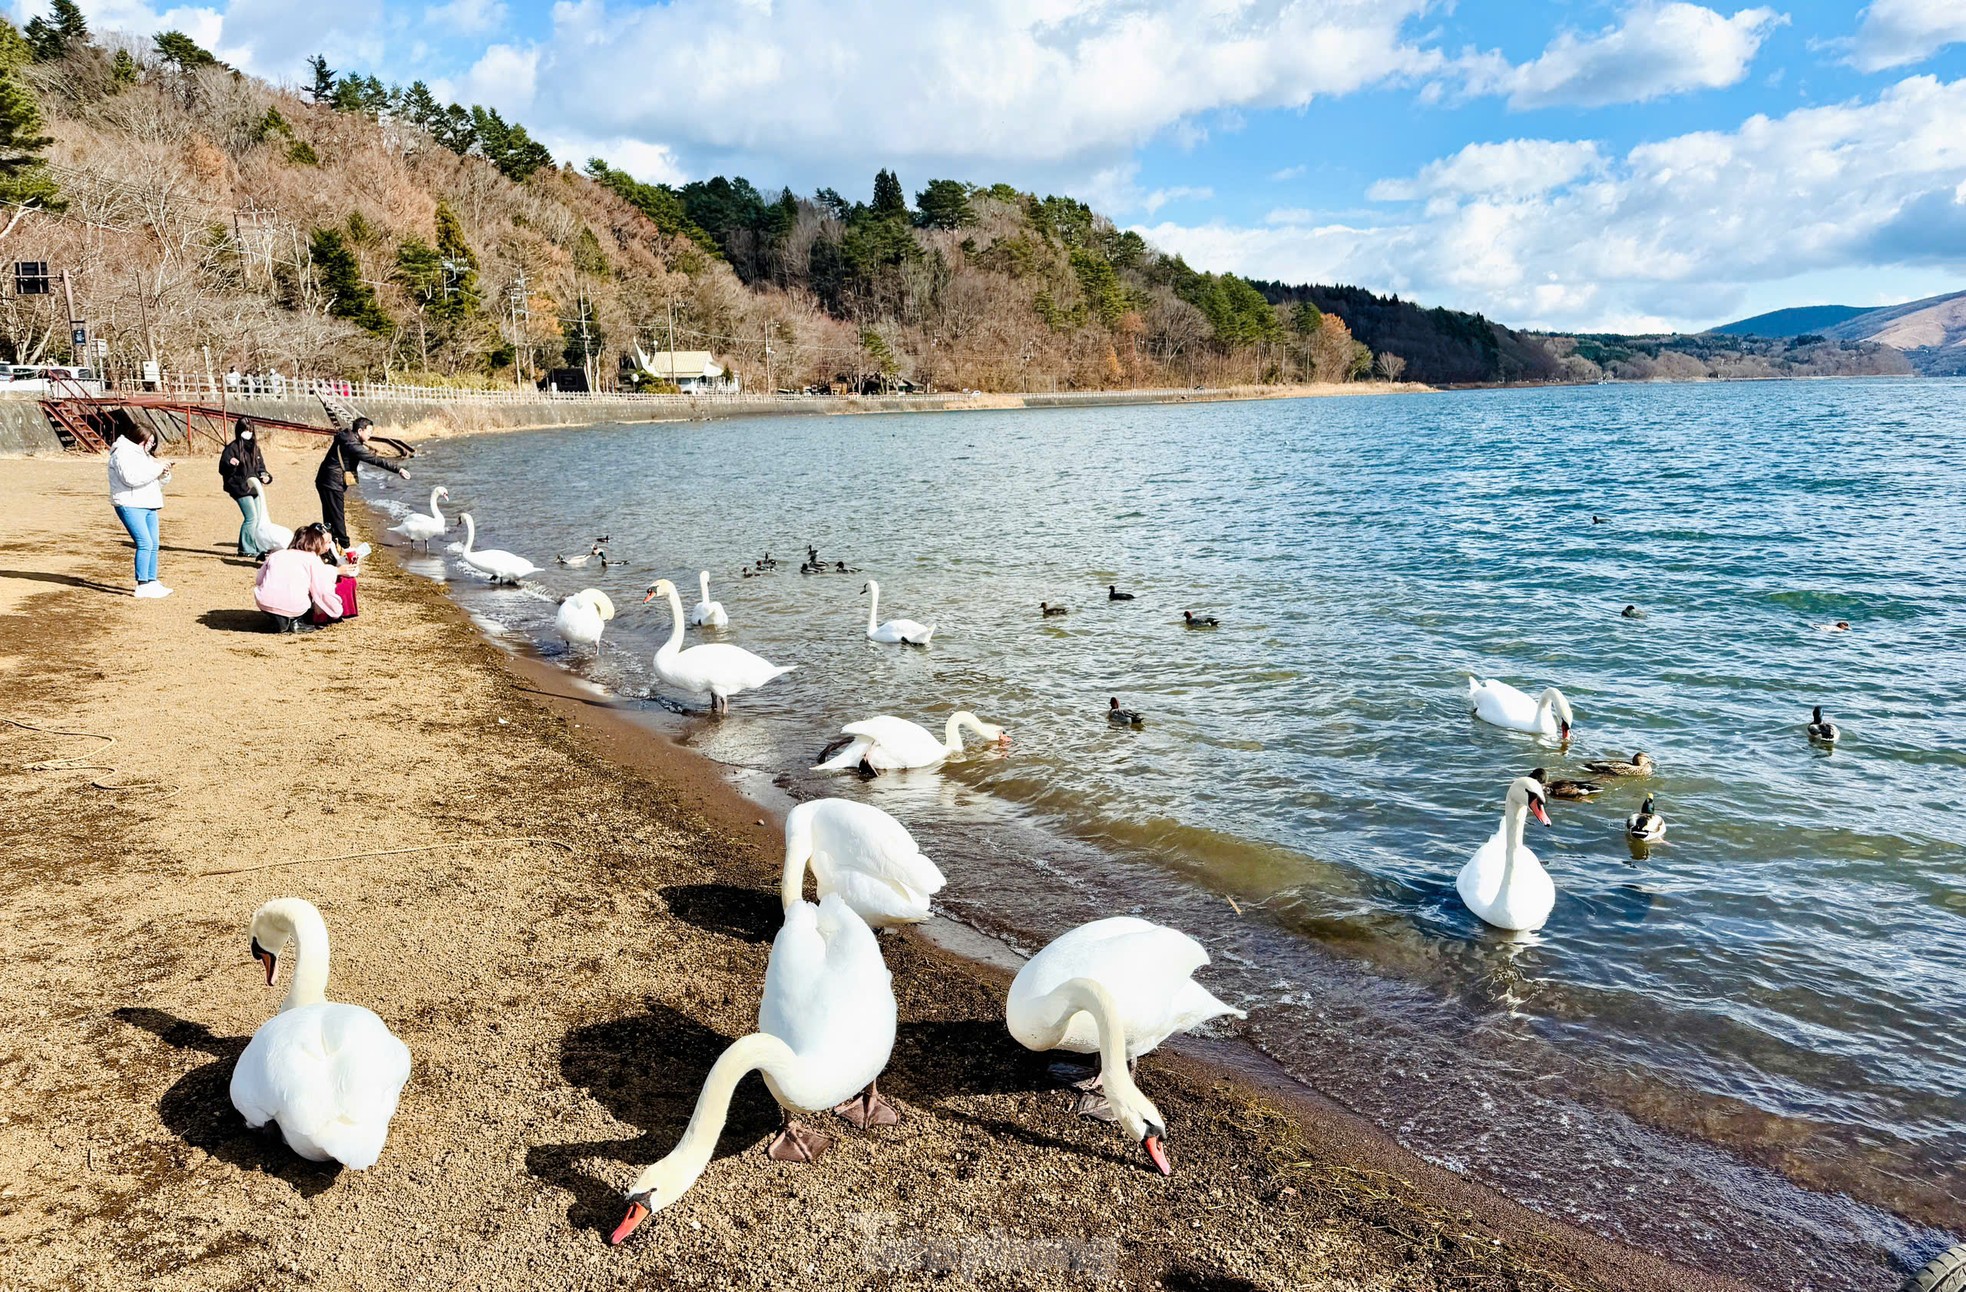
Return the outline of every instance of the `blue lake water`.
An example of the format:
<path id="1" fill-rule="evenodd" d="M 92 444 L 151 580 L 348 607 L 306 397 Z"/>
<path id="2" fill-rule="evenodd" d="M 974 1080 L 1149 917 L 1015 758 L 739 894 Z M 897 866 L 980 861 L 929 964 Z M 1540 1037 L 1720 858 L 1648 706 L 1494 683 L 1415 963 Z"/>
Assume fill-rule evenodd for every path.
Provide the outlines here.
<path id="1" fill-rule="evenodd" d="M 512 549 L 547 567 L 522 590 L 491 590 L 439 560 L 472 610 L 512 634 L 547 642 L 554 597 L 599 585 L 622 607 L 600 658 L 566 663 L 623 695 L 663 698 L 649 663 L 669 616 L 640 595 L 654 577 L 673 577 L 691 604 L 704 567 L 739 644 L 800 671 L 736 701 L 727 720 L 676 719 L 698 749 L 805 797 L 834 792 L 876 801 L 906 821 L 949 874 L 948 911 L 1027 948 L 1093 915 L 1132 910 L 1188 929 L 1216 953 L 1208 980 L 1253 1015 L 1243 1034 L 1307 1083 L 1370 1115 L 1415 1149 L 1557 1215 L 1778 1288 L 1884 1288 L 1966 1222 L 1966 426 L 1966 382 L 1874 381 L 1588 388 L 1061 411 L 768 419 L 511 434 L 430 445 L 407 486 L 371 479 L 367 494 L 391 511 L 445 482 L 486 546 Z M 1614 783 L 1596 803 L 1557 802 L 1529 840 L 1554 875 L 1558 904 L 1540 933 L 1512 938 L 1481 926 L 1454 896 L 1455 871 L 1495 829 L 1510 777 L 1640 749 L 1659 760 L 1651 781 Z M 963 707 L 1014 732 L 1012 749 L 874 782 L 805 771 L 841 723 L 888 712 L 932 727 Z M 1463 697 L 1468 672 L 1566 691 L 1579 718 L 1569 749 L 1471 722 Z M 881 581 L 883 613 L 937 624 L 927 651 L 866 641 L 865 578 Z M 1648 789 L 1671 824 L 1665 844 L 1633 850 L 1620 828 Z M 1820 703 L 1845 731 L 1833 754 L 1810 746 L 1803 726 Z M 603 533 L 626 567 L 555 567 Z M 800 576 L 807 542 L 857 573 Z M 1103 720 L 1110 695 L 1148 715 L 1132 733 Z M 1184 631 L 1183 609 L 1219 616 L 1217 631 Z M 769 550 L 778 571 L 747 580 L 738 568 Z"/>

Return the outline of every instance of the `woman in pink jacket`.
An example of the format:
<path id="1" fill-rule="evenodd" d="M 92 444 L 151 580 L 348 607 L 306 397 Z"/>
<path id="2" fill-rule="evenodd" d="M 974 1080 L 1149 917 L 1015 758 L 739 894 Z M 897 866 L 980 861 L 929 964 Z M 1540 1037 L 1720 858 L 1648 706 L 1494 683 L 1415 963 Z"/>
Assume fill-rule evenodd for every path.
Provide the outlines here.
<path id="1" fill-rule="evenodd" d="M 322 625 L 309 622 L 310 612 L 317 610 L 330 622 L 341 618 L 345 610 L 335 590 L 337 570 L 326 559 L 332 545 L 323 525 L 313 524 L 298 530 L 288 548 L 268 554 L 260 566 L 255 589 L 255 604 L 274 619 L 274 632 L 310 632 Z"/>

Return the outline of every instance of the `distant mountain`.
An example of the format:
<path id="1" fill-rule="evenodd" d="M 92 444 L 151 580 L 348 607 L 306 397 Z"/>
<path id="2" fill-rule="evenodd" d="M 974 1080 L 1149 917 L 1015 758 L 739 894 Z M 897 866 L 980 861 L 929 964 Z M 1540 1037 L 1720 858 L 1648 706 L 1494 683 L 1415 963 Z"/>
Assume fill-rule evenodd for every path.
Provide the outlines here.
<path id="1" fill-rule="evenodd" d="M 1868 311 L 1824 330 L 1823 336 L 1838 341 L 1875 342 L 1900 350 L 1921 375 L 1966 375 L 1966 291 Z"/>
<path id="2" fill-rule="evenodd" d="M 1728 335 L 1781 339 L 1808 334 L 1819 333 L 1858 316 L 1871 312 L 1870 307 L 1825 305 L 1782 309 L 1711 328 L 1711 332 Z"/>

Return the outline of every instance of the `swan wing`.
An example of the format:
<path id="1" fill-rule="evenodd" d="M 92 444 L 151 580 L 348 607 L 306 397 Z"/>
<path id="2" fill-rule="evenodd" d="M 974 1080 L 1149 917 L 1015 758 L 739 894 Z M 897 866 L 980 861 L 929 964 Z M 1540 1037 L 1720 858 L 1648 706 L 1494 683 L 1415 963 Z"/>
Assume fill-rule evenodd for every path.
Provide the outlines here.
<path id="1" fill-rule="evenodd" d="M 873 742 L 864 738 L 852 740 L 839 754 L 813 767 L 813 771 L 828 771 L 845 770 L 857 766 L 873 746 Z"/>
<path id="2" fill-rule="evenodd" d="M 927 766 L 944 760 L 947 756 L 946 746 L 923 727 L 913 722 L 888 715 L 881 715 L 842 727 L 842 733 L 872 740 L 878 750 L 887 754 L 895 761 L 888 765 L 899 768 Z"/>
<path id="3" fill-rule="evenodd" d="M 830 800 L 813 819 L 814 872 L 821 882 L 840 889 L 843 875 L 850 870 L 895 890 L 919 903 L 925 916 L 927 899 L 945 887 L 946 879 L 899 821 L 877 807 L 845 800 Z"/>
<path id="4" fill-rule="evenodd" d="M 353 1169 L 366 1169 L 377 1161 L 412 1064 L 408 1049 L 373 1012 L 358 1006 L 328 1003 L 286 1011 L 261 1027 L 234 1068 L 231 1098 L 250 1126 L 276 1119 L 290 1147 L 310 1160 L 336 1160 Z"/>
<path id="5" fill-rule="evenodd" d="M 801 1062 L 771 1079 L 774 1090 L 794 1106 L 808 1110 L 829 1107 L 862 1090 L 886 1066 L 895 1035 L 896 1011 L 891 978 L 871 929 L 838 895 L 828 895 L 817 906 L 803 901 L 788 909 L 769 961 L 759 1015 L 760 1029 L 784 1040 Z"/>
<path id="6" fill-rule="evenodd" d="M 1470 677 L 1470 701 L 1476 716 L 1491 724 L 1522 730 L 1538 729 L 1537 701 L 1518 689 L 1504 682 L 1489 680 L 1478 683 Z"/>
<path id="7" fill-rule="evenodd" d="M 1129 1055 L 1149 1053 L 1167 1036 L 1233 1010 L 1192 980 L 1192 974 L 1210 961 L 1205 948 L 1183 932 L 1124 915 L 1093 922 L 1063 934 L 1026 963 L 1013 982 L 1007 1006 L 1013 1032 L 1046 1030 L 1034 1003 L 1071 978 L 1088 977 L 1100 982 L 1111 994 L 1125 1027 Z M 1084 1052 L 1097 1050 L 1097 1032 L 1090 1016 L 1080 1013 L 1069 1019 L 1057 1047 Z"/>
<path id="8" fill-rule="evenodd" d="M 789 671 L 797 666 L 778 666 L 743 648 L 725 643 L 713 643 L 691 647 L 678 653 L 672 660 L 672 668 L 695 679 L 700 683 L 695 689 L 731 693 L 760 686 Z"/>

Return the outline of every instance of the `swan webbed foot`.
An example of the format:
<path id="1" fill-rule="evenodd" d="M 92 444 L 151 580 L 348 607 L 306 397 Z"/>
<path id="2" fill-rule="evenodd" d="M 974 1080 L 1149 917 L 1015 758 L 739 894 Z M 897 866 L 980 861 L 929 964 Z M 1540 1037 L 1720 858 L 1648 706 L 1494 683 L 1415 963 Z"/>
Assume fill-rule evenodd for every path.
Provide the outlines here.
<path id="1" fill-rule="evenodd" d="M 1082 1089 L 1074 1104 L 1074 1113 L 1079 1116 L 1106 1123 L 1117 1122 L 1118 1115 L 1103 1090 L 1098 1088 Z"/>
<path id="2" fill-rule="evenodd" d="M 878 1126 L 893 1126 L 901 1120 L 900 1112 L 877 1091 L 877 1082 L 870 1082 L 869 1086 L 860 1094 L 836 1106 L 833 1111 L 854 1126 L 863 1130 Z"/>
<path id="3" fill-rule="evenodd" d="M 768 1156 L 775 1161 L 798 1163 L 816 1162 L 833 1144 L 832 1137 L 813 1130 L 792 1119 L 788 1112 L 781 1130 L 768 1147 Z"/>

